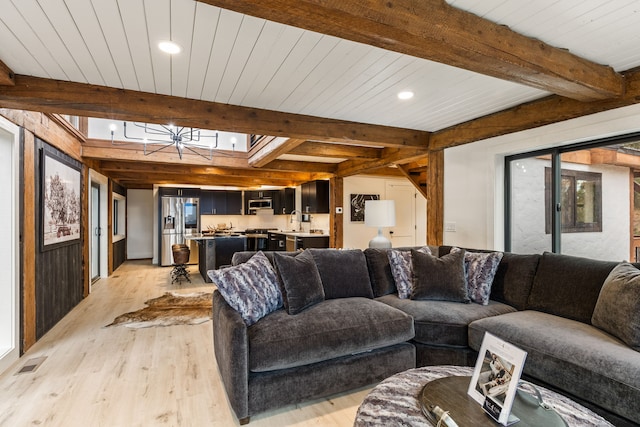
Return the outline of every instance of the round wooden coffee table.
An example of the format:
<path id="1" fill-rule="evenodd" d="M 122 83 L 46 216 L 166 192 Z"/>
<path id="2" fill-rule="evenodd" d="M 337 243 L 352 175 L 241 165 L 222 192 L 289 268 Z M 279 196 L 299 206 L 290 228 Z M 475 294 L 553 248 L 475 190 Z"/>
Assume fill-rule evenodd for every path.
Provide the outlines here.
<path id="1" fill-rule="evenodd" d="M 432 423 L 423 415 L 418 398 L 424 386 L 431 381 L 441 378 L 453 376 L 471 376 L 474 368 L 455 366 L 433 366 L 413 369 L 400 373 L 386 379 L 376 386 L 366 397 L 357 412 L 354 427 L 381 427 L 394 426 L 433 427 Z M 553 406 L 571 427 L 614 426 L 607 421 L 583 406 L 564 396 L 538 386 L 545 402 Z"/>

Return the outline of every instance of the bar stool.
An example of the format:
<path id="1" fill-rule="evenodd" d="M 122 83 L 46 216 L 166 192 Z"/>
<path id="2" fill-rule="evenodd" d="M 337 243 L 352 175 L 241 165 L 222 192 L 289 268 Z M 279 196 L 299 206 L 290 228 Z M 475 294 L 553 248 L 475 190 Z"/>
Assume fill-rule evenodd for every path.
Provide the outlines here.
<path id="1" fill-rule="evenodd" d="M 190 254 L 190 250 L 187 244 L 172 244 L 173 264 L 173 268 L 171 272 L 172 284 L 177 281 L 181 281 L 183 277 L 185 279 L 190 283 L 191 282 L 188 271 L 186 267 L 188 263 Z"/>

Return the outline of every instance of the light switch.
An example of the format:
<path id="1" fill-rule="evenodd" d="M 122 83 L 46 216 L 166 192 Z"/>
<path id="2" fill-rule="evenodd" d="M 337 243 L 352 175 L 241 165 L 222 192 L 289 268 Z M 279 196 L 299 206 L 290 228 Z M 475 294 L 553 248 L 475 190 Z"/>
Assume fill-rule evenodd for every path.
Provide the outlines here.
<path id="1" fill-rule="evenodd" d="M 454 222 L 449 222 L 445 223 L 445 232 L 456 232 L 456 223 Z"/>

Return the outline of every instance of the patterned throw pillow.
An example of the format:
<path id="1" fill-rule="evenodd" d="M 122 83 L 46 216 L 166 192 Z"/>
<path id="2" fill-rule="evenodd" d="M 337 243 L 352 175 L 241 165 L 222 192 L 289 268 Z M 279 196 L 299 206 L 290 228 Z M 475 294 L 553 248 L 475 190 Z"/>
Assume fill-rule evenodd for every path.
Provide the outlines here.
<path id="1" fill-rule="evenodd" d="M 468 295 L 473 302 L 484 305 L 488 304 L 490 297 L 493 280 L 503 255 L 501 252 L 481 253 L 475 253 L 466 251 L 465 256 L 465 268 L 467 277 L 468 291 Z"/>
<path id="2" fill-rule="evenodd" d="M 483 253 L 466 251 L 464 260 L 465 268 L 465 273 L 467 281 L 468 295 L 472 302 L 484 305 L 488 305 L 490 297 L 493 280 L 504 253 L 499 252 Z M 455 253 L 462 250 L 454 246 L 450 253 Z"/>
<path id="3" fill-rule="evenodd" d="M 410 297 L 412 289 L 412 282 L 413 270 L 412 259 L 410 250 L 405 251 L 397 249 L 392 249 L 387 252 L 392 275 L 394 279 L 398 293 L 399 298 L 406 299 Z M 430 247 L 426 246 L 418 249 L 419 252 L 431 255 Z"/>
<path id="4" fill-rule="evenodd" d="M 239 313 L 246 324 L 250 326 L 266 315 L 282 307 L 283 303 L 282 296 L 279 288 L 277 275 L 267 257 L 260 251 L 246 262 L 239 265 L 219 270 L 211 270 L 207 273 L 227 303 Z"/>

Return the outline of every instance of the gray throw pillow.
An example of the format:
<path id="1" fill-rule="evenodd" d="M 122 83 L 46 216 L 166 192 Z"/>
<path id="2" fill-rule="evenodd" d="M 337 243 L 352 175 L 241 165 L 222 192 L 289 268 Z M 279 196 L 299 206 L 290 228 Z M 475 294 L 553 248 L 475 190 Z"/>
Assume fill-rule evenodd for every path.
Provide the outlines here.
<path id="1" fill-rule="evenodd" d="M 488 305 L 490 297 L 493 280 L 503 255 L 501 252 L 480 253 L 466 251 L 464 260 L 468 291 L 468 295 L 472 302 L 484 305 Z"/>
<path id="2" fill-rule="evenodd" d="M 371 285 L 367 263 L 365 256 L 362 250 L 358 249 L 350 250 L 320 249 L 314 248 L 309 250 L 313 256 L 321 278 L 325 294 L 325 299 L 356 297 L 373 298 L 373 291 Z"/>
<path id="3" fill-rule="evenodd" d="M 223 269 L 207 271 L 209 276 L 227 303 L 240 314 L 245 323 L 249 326 L 268 314 L 282 307 L 282 297 L 276 273 L 266 256 L 260 251 L 245 263 Z"/>
<path id="4" fill-rule="evenodd" d="M 313 257 L 310 251 L 306 250 L 296 257 L 284 255 L 277 252 L 274 253 L 274 260 L 277 272 L 279 273 L 282 287 L 283 302 L 288 314 L 293 315 L 297 314 L 317 303 L 324 301 L 324 291 L 321 279 Z"/>
<path id="5" fill-rule="evenodd" d="M 390 249 L 387 254 L 391 271 L 398 293 L 398 297 L 402 299 L 406 299 L 410 297 L 412 288 L 412 282 L 413 272 L 411 252 L 410 250 Z M 417 250 L 423 253 L 431 254 L 431 250 L 426 246 Z"/>
<path id="6" fill-rule="evenodd" d="M 464 258 L 465 250 L 445 255 L 439 258 L 428 254 L 422 253 L 416 250 L 411 250 L 414 277 L 412 290 L 411 299 L 416 300 L 438 300 L 468 303 L 470 302 L 467 292 L 467 286 L 464 268 Z"/>
<path id="7" fill-rule="evenodd" d="M 628 263 L 621 263 L 611 271 L 606 279 L 600 292 L 592 317 L 592 324 L 620 339 L 636 351 L 640 351 L 640 270 Z"/>

